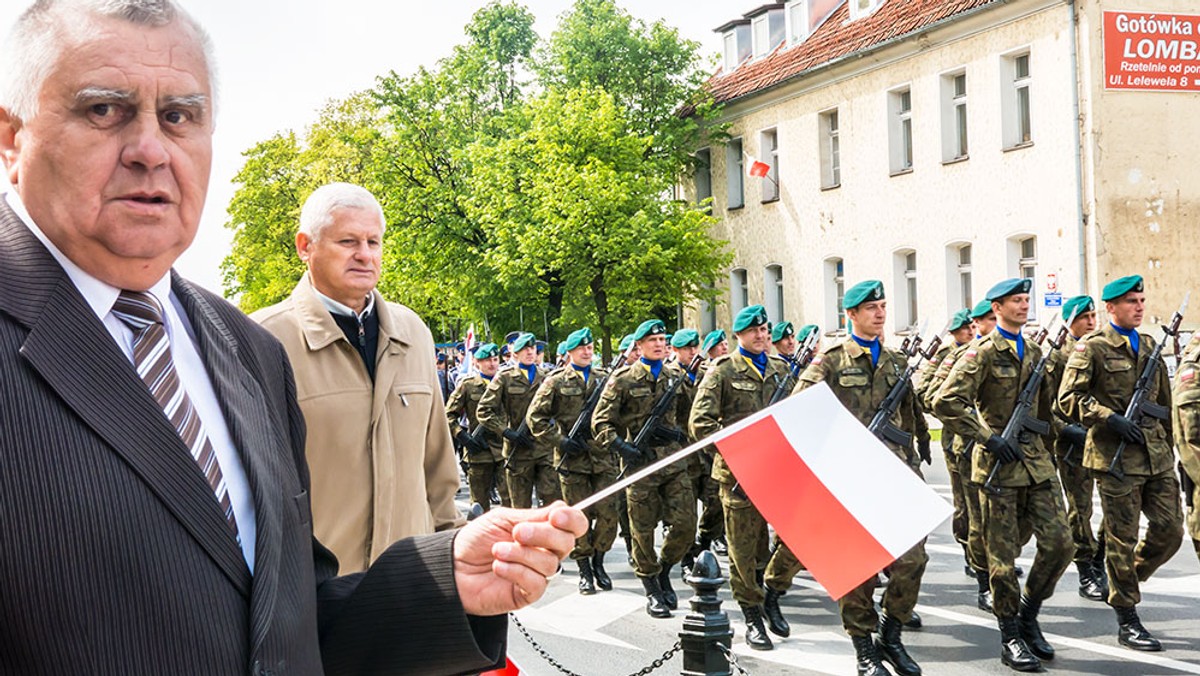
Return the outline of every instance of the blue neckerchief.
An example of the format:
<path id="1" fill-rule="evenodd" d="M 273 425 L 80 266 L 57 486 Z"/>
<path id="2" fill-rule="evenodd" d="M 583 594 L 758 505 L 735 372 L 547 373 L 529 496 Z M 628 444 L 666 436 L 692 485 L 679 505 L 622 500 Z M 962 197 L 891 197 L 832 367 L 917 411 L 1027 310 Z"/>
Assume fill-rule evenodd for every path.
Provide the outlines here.
<path id="1" fill-rule="evenodd" d="M 1023 360 L 1025 349 L 1025 344 L 1022 332 L 1012 333 L 1007 331 L 998 325 L 997 325 L 996 329 L 1002 337 L 1014 343 L 1016 348 L 1017 355 L 1019 360 Z"/>
<path id="2" fill-rule="evenodd" d="M 649 360 L 643 357 L 639 360 L 648 367 L 653 377 L 657 379 L 663 367 L 663 360 Z"/>
<path id="3" fill-rule="evenodd" d="M 578 372 L 582 374 L 586 384 L 590 378 L 590 365 L 581 367 L 573 363 L 570 365 Z"/>
<path id="4" fill-rule="evenodd" d="M 755 354 L 748 351 L 739 345 L 738 349 L 740 354 L 748 359 L 756 368 L 761 375 L 765 375 L 765 371 L 769 361 L 769 357 L 766 352 L 763 352 Z"/>
<path id="5" fill-rule="evenodd" d="M 530 384 L 532 384 L 536 378 L 537 368 L 537 364 L 532 364 L 528 366 L 520 365 L 519 363 L 519 367 L 527 372 L 528 379 Z"/>
<path id="6" fill-rule="evenodd" d="M 690 382 L 694 384 L 695 382 L 696 377 L 695 373 L 692 372 L 685 369 L 685 372 Z"/>
<path id="7" fill-rule="evenodd" d="M 1112 328 L 1127 339 L 1134 354 L 1136 355 L 1139 353 L 1140 341 L 1140 336 L 1135 328 L 1133 329 L 1124 329 L 1110 322 Z"/>
<path id="8" fill-rule="evenodd" d="M 480 375 L 487 380 L 490 381 L 493 379 L 494 375 L 490 376 L 480 372 Z"/>
<path id="9" fill-rule="evenodd" d="M 858 337 L 857 335 L 851 334 L 852 339 L 859 345 L 864 348 L 869 348 L 871 356 L 872 366 L 876 366 L 881 352 L 881 346 L 878 338 L 868 341 Z"/>

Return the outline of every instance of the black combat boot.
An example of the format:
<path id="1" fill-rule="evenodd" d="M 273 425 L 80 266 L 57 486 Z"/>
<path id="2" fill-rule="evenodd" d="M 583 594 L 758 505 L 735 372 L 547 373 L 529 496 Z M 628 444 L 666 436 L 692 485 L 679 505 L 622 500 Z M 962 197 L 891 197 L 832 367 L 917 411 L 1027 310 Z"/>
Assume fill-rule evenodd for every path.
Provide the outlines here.
<path id="1" fill-rule="evenodd" d="M 657 577 L 642 577 L 641 580 L 643 584 L 648 601 L 646 607 L 647 614 L 655 618 L 668 618 L 673 615 L 663 599 L 662 591 L 659 585 Z"/>
<path id="2" fill-rule="evenodd" d="M 851 637 L 856 654 L 856 667 L 858 676 L 892 676 L 891 672 L 882 664 L 875 642 L 871 636 Z"/>
<path id="3" fill-rule="evenodd" d="M 1101 586 L 1092 563 L 1088 560 L 1083 562 L 1076 562 L 1079 579 L 1078 593 L 1080 597 L 1094 601 L 1105 601 L 1107 596 L 1106 590 Z"/>
<path id="4" fill-rule="evenodd" d="M 1135 650 L 1153 652 L 1162 650 L 1161 644 L 1141 623 L 1135 607 L 1115 608 L 1119 623 L 1118 638 L 1120 644 Z"/>
<path id="5" fill-rule="evenodd" d="M 579 577 L 578 588 L 581 595 L 591 595 L 596 593 L 596 588 L 594 584 L 594 575 L 590 560 L 586 558 L 577 560 L 579 571 Z"/>
<path id="6" fill-rule="evenodd" d="M 1000 617 L 998 621 L 1001 634 L 1001 662 L 1017 671 L 1027 672 L 1038 671 L 1042 668 L 1040 660 L 1033 653 L 1021 637 L 1017 617 Z"/>
<path id="7" fill-rule="evenodd" d="M 669 564 L 660 561 L 660 572 L 657 579 L 663 595 L 663 599 L 667 607 L 672 610 L 678 609 L 678 598 L 671 585 L 671 570 L 674 564 Z"/>
<path id="8" fill-rule="evenodd" d="M 978 586 L 977 599 L 977 607 L 981 610 L 990 613 L 993 611 L 992 604 L 992 597 L 988 572 L 986 571 L 976 571 L 976 577 Z"/>
<path id="9" fill-rule="evenodd" d="M 627 553 L 627 562 L 630 567 L 634 567 L 634 562 L 632 550 L 631 536 L 628 534 L 623 534 L 622 537 L 624 541 L 626 547 Z"/>
<path id="10" fill-rule="evenodd" d="M 613 584 L 611 579 L 604 567 L 604 562 L 605 552 L 598 551 L 593 554 L 591 564 L 596 586 L 601 590 L 608 591 L 612 590 Z"/>
<path id="11" fill-rule="evenodd" d="M 772 650 L 774 646 L 764 626 L 763 619 L 763 611 L 761 606 L 755 606 L 741 605 L 746 624 L 746 642 L 753 650 Z"/>
<path id="12" fill-rule="evenodd" d="M 1054 648 L 1045 640 L 1037 618 L 1042 601 L 1034 601 L 1022 594 L 1018 618 L 1018 626 L 1020 635 L 1034 655 L 1040 659 L 1048 661 L 1053 659 L 1055 654 Z"/>
<path id="13" fill-rule="evenodd" d="M 909 620 L 903 623 L 903 626 L 908 629 L 921 629 L 923 626 L 923 622 L 921 616 L 914 610 L 912 612 Z"/>
<path id="14" fill-rule="evenodd" d="M 723 535 L 714 539 L 712 543 L 711 550 L 713 553 L 719 556 L 728 556 L 728 547 L 726 537 Z"/>
<path id="15" fill-rule="evenodd" d="M 768 587 L 765 593 L 765 598 L 763 608 L 767 626 L 771 632 L 780 637 L 788 637 L 790 634 L 790 626 L 786 619 L 783 615 L 779 603 L 780 593 Z"/>
<path id="16" fill-rule="evenodd" d="M 922 672 L 921 668 L 911 657 L 902 643 L 901 636 L 901 621 L 885 612 L 881 614 L 878 628 L 879 634 L 876 644 L 879 655 L 895 668 L 896 673 L 902 676 L 920 676 Z"/>

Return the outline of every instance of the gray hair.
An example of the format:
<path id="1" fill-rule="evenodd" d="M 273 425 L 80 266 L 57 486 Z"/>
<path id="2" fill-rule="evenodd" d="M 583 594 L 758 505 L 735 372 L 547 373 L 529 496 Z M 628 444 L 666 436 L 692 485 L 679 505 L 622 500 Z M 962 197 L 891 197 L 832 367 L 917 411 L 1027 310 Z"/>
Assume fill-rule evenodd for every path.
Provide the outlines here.
<path id="1" fill-rule="evenodd" d="M 37 114 L 38 99 L 42 86 L 54 67 L 66 43 L 74 35 L 66 18 L 72 13 L 122 20 L 139 26 L 160 27 L 180 20 L 195 32 L 204 56 L 215 104 L 217 77 L 212 41 L 203 27 L 174 0 L 37 0 L 20 15 L 0 52 L 0 63 L 5 65 L 0 74 L 0 105 L 19 120 L 30 120 Z"/>
<path id="2" fill-rule="evenodd" d="M 373 194 L 364 188 L 350 183 L 335 182 L 322 186 L 313 192 L 304 203 L 300 216 L 299 232 L 307 235 L 314 240 L 319 239 L 322 230 L 334 221 L 334 212 L 340 209 L 364 209 L 378 214 L 383 229 L 386 230 L 386 221 L 380 204 Z"/>

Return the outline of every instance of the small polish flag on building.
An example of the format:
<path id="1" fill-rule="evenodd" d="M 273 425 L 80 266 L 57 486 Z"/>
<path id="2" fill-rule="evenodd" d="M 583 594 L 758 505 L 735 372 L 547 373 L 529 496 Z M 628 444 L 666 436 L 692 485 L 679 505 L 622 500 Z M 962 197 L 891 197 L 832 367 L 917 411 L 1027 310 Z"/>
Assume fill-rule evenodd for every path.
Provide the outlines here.
<path id="1" fill-rule="evenodd" d="M 770 171 L 770 165 L 760 161 L 751 155 L 746 154 L 747 161 L 746 166 L 747 174 L 751 177 L 762 178 L 767 177 Z"/>
<path id="2" fill-rule="evenodd" d="M 841 597 L 887 566 L 922 540 L 951 516 L 953 509 L 844 407 L 824 383 L 810 388 L 717 433 L 711 437 L 747 495 L 800 561 L 835 600 Z"/>
<path id="3" fill-rule="evenodd" d="M 521 676 L 522 672 L 515 662 L 513 661 L 511 657 L 506 657 L 506 664 L 503 669 L 487 671 L 480 674 L 480 676 Z"/>

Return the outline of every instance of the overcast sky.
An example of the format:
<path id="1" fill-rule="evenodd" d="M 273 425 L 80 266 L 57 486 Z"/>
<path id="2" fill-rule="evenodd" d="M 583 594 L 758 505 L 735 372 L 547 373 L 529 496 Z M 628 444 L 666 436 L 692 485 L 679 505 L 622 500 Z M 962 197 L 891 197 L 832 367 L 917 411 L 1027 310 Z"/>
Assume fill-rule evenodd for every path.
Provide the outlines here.
<path id="1" fill-rule="evenodd" d="M 487 3 L 480 0 L 401 1 L 387 0 L 183 0 L 185 4 L 212 34 L 217 54 L 221 101 L 214 146 L 214 167 L 205 212 L 196 242 L 176 265 L 183 275 L 219 293 L 220 289 L 219 264 L 229 249 L 230 233 L 224 228 L 225 208 L 237 187 L 230 182 L 242 164 L 242 152 L 257 142 L 286 129 L 301 131 L 312 122 L 323 103 L 372 86 L 376 77 L 391 70 L 405 75 L 448 55 L 453 46 L 464 41 L 463 28 L 475 11 Z M 737 0 L 617 0 L 636 17 L 649 21 L 661 19 L 678 28 L 685 37 L 702 42 L 705 57 L 718 53 L 721 39 L 711 30 L 762 3 Z M 536 31 L 545 39 L 557 24 L 557 17 L 571 6 L 570 0 L 527 0 L 523 3 L 537 17 Z M 5 34 L 30 0 L 0 0 L 0 30 Z"/>

